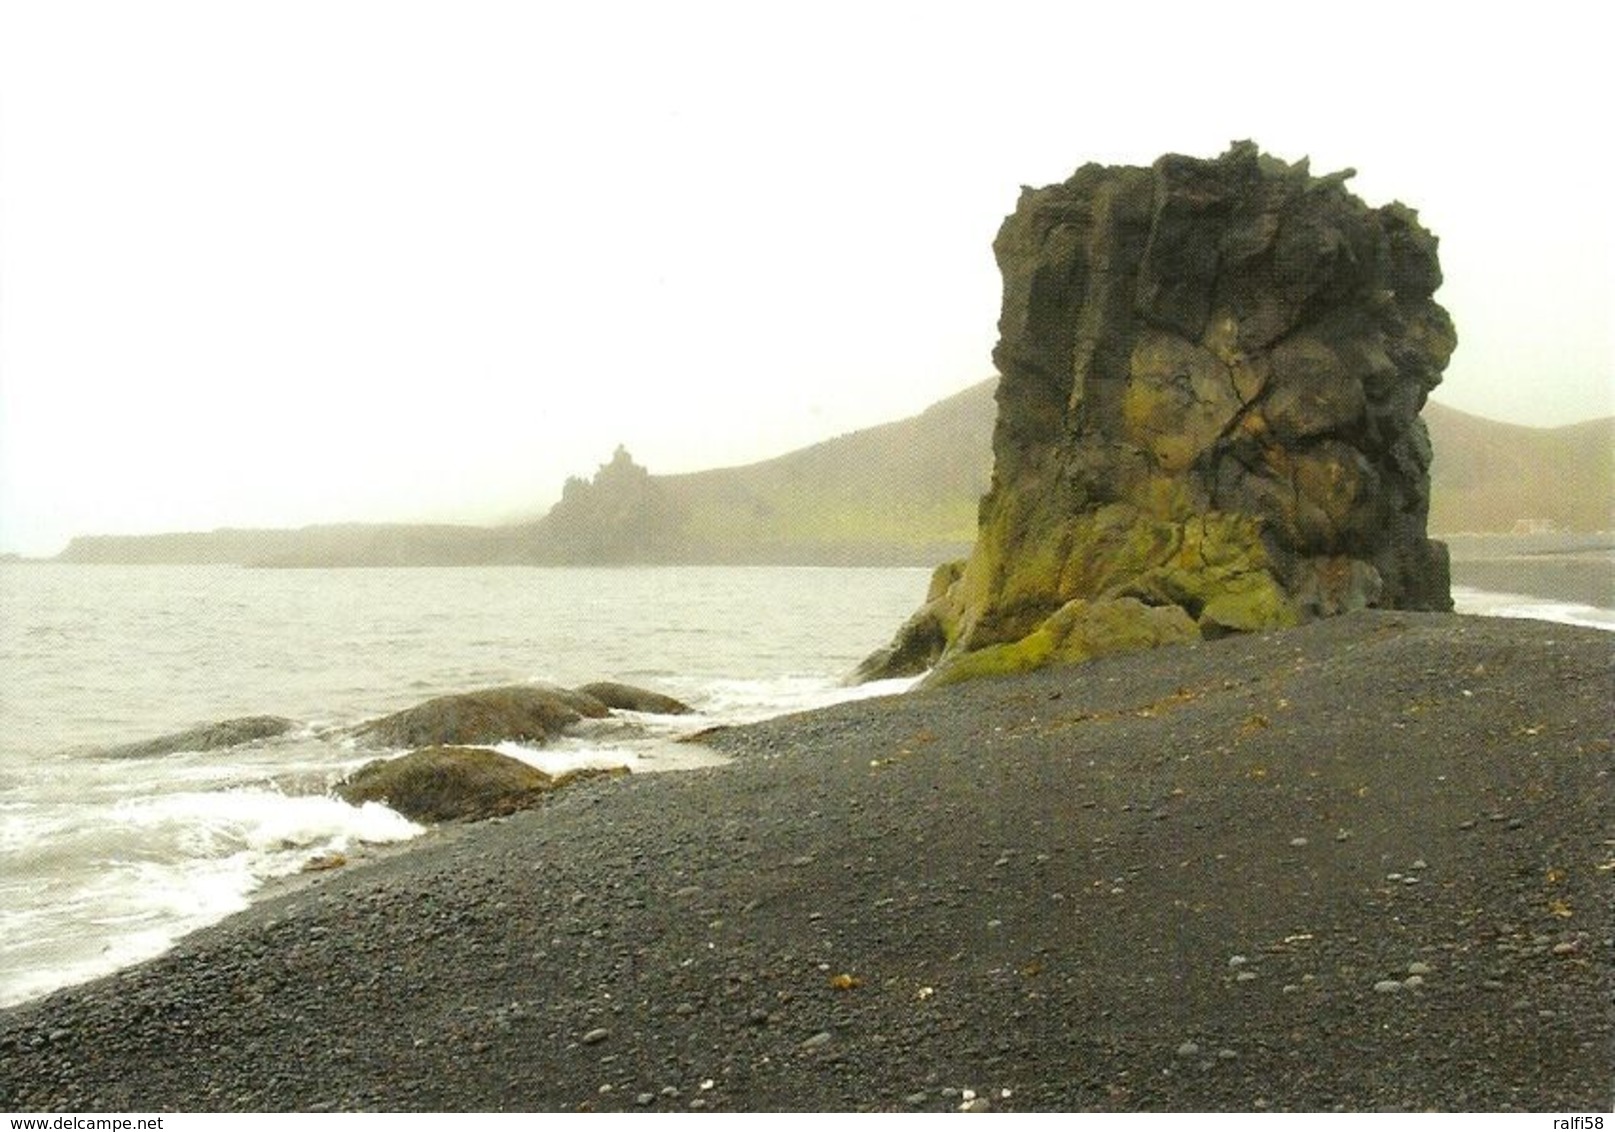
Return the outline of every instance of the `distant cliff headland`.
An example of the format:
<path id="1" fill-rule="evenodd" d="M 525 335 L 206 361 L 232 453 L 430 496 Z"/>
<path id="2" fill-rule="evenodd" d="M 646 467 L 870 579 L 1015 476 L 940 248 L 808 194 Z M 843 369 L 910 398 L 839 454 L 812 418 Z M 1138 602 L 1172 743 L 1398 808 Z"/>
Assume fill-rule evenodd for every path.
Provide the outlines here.
<path id="1" fill-rule="evenodd" d="M 857 431 L 757 464 L 678 475 L 653 475 L 622 448 L 590 478 L 572 477 L 552 510 L 536 521 L 499 526 L 341 524 L 297 529 L 225 530 L 196 533 L 76 537 L 56 561 L 86 564 L 231 564 L 266 567 L 691 564 L 922 565 L 967 552 L 975 533 L 976 507 L 990 480 L 994 383 L 989 380 L 939 402 L 913 418 Z"/>
<path id="2" fill-rule="evenodd" d="M 909 419 L 848 434 L 762 463 L 681 475 L 653 475 L 622 452 L 589 479 L 574 478 L 550 512 L 538 521 L 497 527 L 357 523 L 286 529 L 225 529 L 206 532 L 75 538 L 56 561 L 85 564 L 225 564 L 273 567 L 449 566 L 503 564 L 715 564 L 926 565 L 965 554 L 974 538 L 978 502 L 990 482 L 996 378 L 974 385 Z M 1544 430 L 1496 422 L 1431 402 L 1423 412 L 1434 448 L 1430 529 L 1435 534 L 1609 531 L 1614 527 L 1615 417 Z"/>

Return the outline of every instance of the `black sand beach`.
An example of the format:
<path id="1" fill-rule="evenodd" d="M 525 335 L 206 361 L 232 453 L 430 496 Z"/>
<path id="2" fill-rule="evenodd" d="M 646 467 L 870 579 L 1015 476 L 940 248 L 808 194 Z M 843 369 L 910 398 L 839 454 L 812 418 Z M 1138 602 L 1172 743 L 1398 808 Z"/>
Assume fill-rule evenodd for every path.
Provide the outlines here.
<path id="1" fill-rule="evenodd" d="M 788 717 L 712 737 L 735 761 L 711 770 L 583 783 L 529 814 L 435 834 L 414 849 L 326 875 L 187 940 L 164 959 L 0 1014 L 0 1108 L 25 1111 L 280 1109 L 617 1110 L 1606 1110 L 1614 1098 L 1611 636 L 1555 624 L 1367 612 L 1284 633 L 1224 640 Z"/>
<path id="2" fill-rule="evenodd" d="M 1448 536 L 1453 583 L 1482 590 L 1526 595 L 1546 600 L 1580 604 L 1607 609 L 1615 607 L 1615 547 L 1607 534 L 1548 533 L 1536 535 L 1468 535 Z"/>

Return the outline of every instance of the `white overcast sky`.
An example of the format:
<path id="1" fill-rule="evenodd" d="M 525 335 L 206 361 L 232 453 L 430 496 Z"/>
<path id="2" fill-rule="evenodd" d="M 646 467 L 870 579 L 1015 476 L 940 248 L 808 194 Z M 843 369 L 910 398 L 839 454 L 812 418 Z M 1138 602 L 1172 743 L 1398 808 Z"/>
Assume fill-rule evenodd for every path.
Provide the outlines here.
<path id="1" fill-rule="evenodd" d="M 1437 233 L 1461 345 L 1437 399 L 1470 412 L 1544 427 L 1611 413 L 1612 298 L 1608 42 L 1580 4 L 1012 3 L 583 3 L 0 0 L 0 549 L 53 554 L 72 534 L 424 518 L 488 519 L 543 510 L 568 474 L 589 474 L 620 442 L 657 473 L 747 462 L 915 411 L 989 375 L 1000 287 L 990 244 L 1020 185 L 1058 182 L 1087 160 L 1146 164 L 1167 150 L 1214 157 L 1240 137 L 1322 173 L 1355 166 L 1354 190 L 1372 205 L 1401 198 Z"/>

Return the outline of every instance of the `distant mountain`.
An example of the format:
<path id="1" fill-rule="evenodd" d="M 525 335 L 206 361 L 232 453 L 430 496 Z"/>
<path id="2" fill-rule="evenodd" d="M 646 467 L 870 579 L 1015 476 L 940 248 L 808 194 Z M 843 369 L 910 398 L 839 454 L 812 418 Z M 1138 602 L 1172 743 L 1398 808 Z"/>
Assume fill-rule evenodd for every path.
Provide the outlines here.
<path id="1" fill-rule="evenodd" d="M 560 502 L 538 521 L 501 527 L 351 524 L 287 530 L 238 530 L 144 536 L 97 536 L 75 539 L 58 560 L 85 563 L 226 563 L 267 566 L 339 566 L 642 563 L 889 564 L 931 565 L 966 554 L 975 534 L 977 505 L 990 480 L 996 379 L 981 382 L 907 419 L 848 434 L 759 463 L 679 475 L 652 475 L 622 449 L 590 479 L 569 479 Z M 1438 534 L 1550 528 L 1570 532 L 1611 530 L 1615 487 L 1615 417 L 1547 430 L 1494 422 L 1433 403 L 1423 411 L 1435 450 L 1431 531 Z"/>
<path id="2" fill-rule="evenodd" d="M 514 558 L 541 563 L 635 562 L 823 564 L 930 564 L 966 553 L 975 535 L 976 505 L 990 478 L 995 383 L 989 380 L 934 405 L 915 417 L 851 433 L 761 463 L 680 475 L 652 476 L 622 450 L 589 481 L 570 479 L 560 502 L 542 519 L 517 530 L 512 548 Z"/>
<path id="3" fill-rule="evenodd" d="M 1609 417 L 1556 428 L 1534 428 L 1503 423 L 1469 414 L 1432 402 L 1423 411 L 1433 442 L 1431 532 L 1441 534 L 1468 532 L 1525 532 L 1542 528 L 1576 532 L 1615 530 L 1615 418 Z"/>
<path id="4" fill-rule="evenodd" d="M 966 553 L 976 534 L 977 506 L 990 481 L 995 379 L 977 384 L 905 420 L 852 433 L 762 463 L 677 476 L 659 477 L 684 517 L 683 535 L 689 549 L 708 548 L 721 560 L 742 557 L 748 560 L 902 562 L 928 565 Z"/>
<path id="5" fill-rule="evenodd" d="M 966 553 L 974 536 L 977 503 L 990 477 L 995 381 L 982 382 L 908 419 L 855 432 L 760 463 L 681 475 L 653 476 L 621 450 L 590 479 L 570 478 L 558 503 L 539 521 L 497 527 L 359 524 L 129 536 L 87 536 L 74 539 L 56 560 L 70 563 L 133 564 L 231 564 L 278 567 L 425 566 L 488 564 L 735 563 L 928 565 Z"/>

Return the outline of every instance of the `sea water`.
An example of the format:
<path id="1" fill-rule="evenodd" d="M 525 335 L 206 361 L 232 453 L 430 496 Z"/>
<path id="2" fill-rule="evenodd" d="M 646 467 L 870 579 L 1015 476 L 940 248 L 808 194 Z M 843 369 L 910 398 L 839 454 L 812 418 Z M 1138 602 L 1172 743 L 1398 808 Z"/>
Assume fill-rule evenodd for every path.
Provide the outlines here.
<path id="1" fill-rule="evenodd" d="M 843 679 L 863 656 L 883 644 L 923 598 L 930 571 L 900 568 L 677 567 L 576 569 L 494 568 L 269 571 L 224 567 L 0 565 L 0 1005 L 11 1005 L 159 954 L 182 935 L 240 909 L 268 880 L 300 871 L 320 858 L 419 836 L 422 829 L 381 805 L 348 806 L 330 788 L 376 753 L 354 748 L 346 728 L 442 694 L 534 680 L 569 686 L 607 678 L 675 695 L 697 709 L 691 717 L 624 716 L 586 723 L 546 748 L 501 743 L 500 750 L 552 772 L 580 766 L 621 765 L 637 773 L 673 771 L 719 760 L 713 752 L 674 740 L 695 730 L 901 690 L 907 681 L 849 688 Z M 284 736 L 223 750 L 141 758 L 108 758 L 107 749 L 234 717 L 266 714 L 296 721 Z M 1544 617 L 1615 628 L 1615 613 L 1458 589 L 1461 611 Z"/>
<path id="2" fill-rule="evenodd" d="M 423 830 L 381 805 L 350 806 L 329 788 L 377 753 L 355 748 L 345 729 L 442 694 L 535 680 L 569 686 L 606 678 L 669 693 L 696 708 L 690 717 L 625 716 L 586 723 L 547 748 L 502 743 L 498 749 L 553 773 L 578 766 L 620 765 L 641 773 L 717 762 L 713 752 L 675 739 L 703 727 L 756 719 L 905 687 L 904 681 L 851 688 L 843 680 L 864 655 L 883 644 L 923 597 L 930 573 L 922 569 L 715 568 L 254 570 L 226 567 L 7 565 L 0 568 L 0 1001 L 6 1006 L 160 953 L 181 935 L 241 908 L 266 880 L 299 871 L 317 858 L 414 837 Z M 268 714 L 296 721 L 285 736 L 227 749 L 144 758 L 108 758 L 107 749 L 234 717 Z"/>

